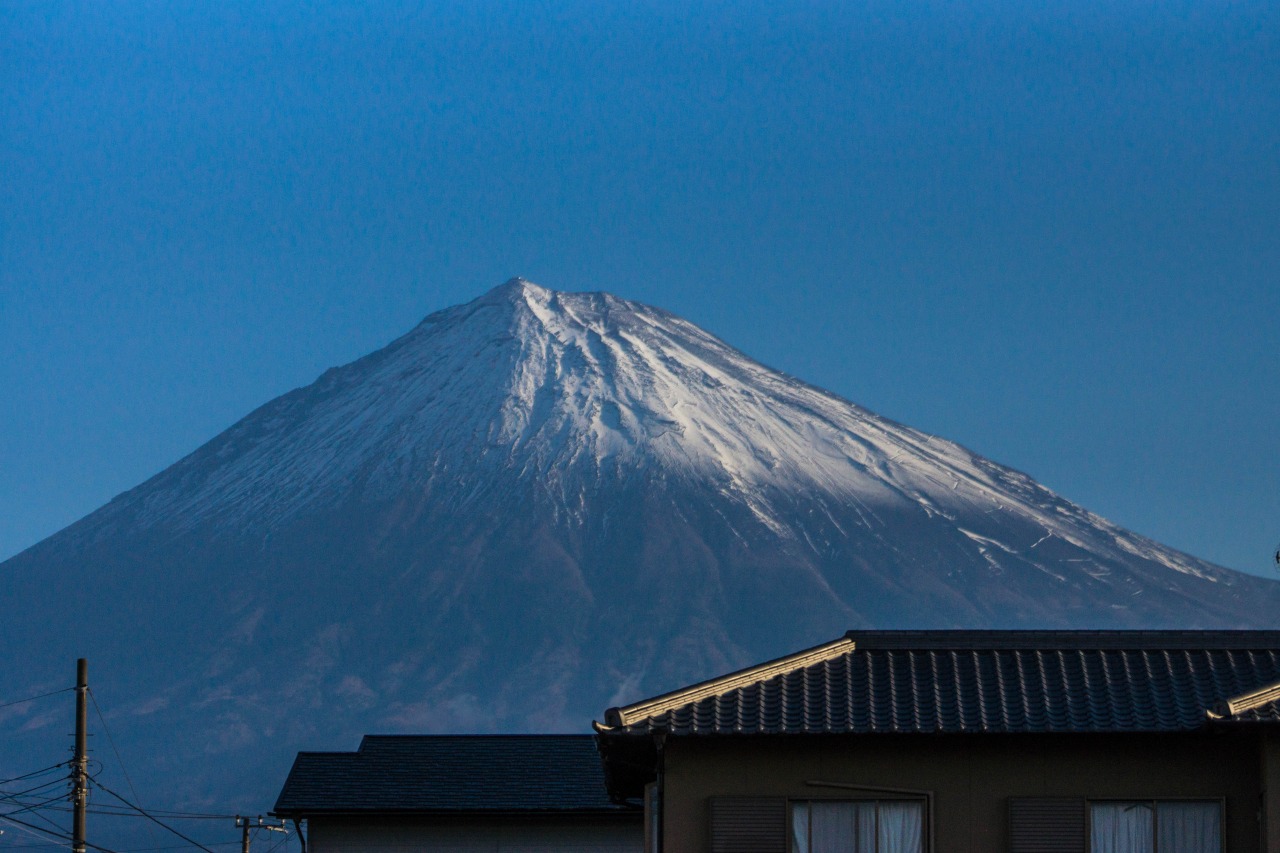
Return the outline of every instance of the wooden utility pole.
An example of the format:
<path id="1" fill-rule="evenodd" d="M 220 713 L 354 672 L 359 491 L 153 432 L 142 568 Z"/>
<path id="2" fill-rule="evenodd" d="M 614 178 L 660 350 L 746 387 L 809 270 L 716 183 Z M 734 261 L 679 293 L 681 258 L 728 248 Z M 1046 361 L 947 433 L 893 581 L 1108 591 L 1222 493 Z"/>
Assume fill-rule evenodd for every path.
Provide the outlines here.
<path id="1" fill-rule="evenodd" d="M 72 853 L 85 853 L 86 845 L 85 836 L 87 801 L 87 660 L 82 658 L 77 660 L 76 704 L 76 724 L 74 753 L 71 776 L 72 784 L 71 800 L 73 813 Z"/>

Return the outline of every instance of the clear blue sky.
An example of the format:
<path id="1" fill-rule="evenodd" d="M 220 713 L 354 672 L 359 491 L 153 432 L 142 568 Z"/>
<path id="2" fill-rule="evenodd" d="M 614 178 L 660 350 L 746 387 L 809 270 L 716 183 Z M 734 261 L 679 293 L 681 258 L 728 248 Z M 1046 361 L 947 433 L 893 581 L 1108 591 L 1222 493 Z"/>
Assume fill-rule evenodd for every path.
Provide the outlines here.
<path id="1" fill-rule="evenodd" d="M 878 2 L 464 3 L 39 3 L 0 6 L 0 559 L 35 543 L 178 459 L 265 401 L 386 343 L 431 311 L 470 299 L 517 273 L 554 289 L 609 291 L 676 311 L 763 361 L 906 423 L 957 440 L 1127 527 L 1232 567 L 1267 573 L 1280 514 L 1280 4 L 1257 2 L 882 3 Z"/>

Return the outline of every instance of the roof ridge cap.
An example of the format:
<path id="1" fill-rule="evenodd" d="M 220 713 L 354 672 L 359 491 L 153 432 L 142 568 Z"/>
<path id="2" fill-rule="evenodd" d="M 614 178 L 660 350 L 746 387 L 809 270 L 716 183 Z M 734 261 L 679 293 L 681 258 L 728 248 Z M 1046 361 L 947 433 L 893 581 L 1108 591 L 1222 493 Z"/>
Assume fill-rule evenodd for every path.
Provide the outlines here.
<path id="1" fill-rule="evenodd" d="M 1280 682 L 1276 682 L 1253 691 L 1218 702 L 1206 712 L 1210 719 L 1223 719 L 1236 716 L 1244 712 L 1253 710 L 1267 704 L 1280 700 Z"/>
<path id="2" fill-rule="evenodd" d="M 660 695 L 631 705 L 609 709 L 606 713 L 607 725 L 595 727 L 600 731 L 630 725 L 638 720 L 656 716 L 666 711 L 750 684 L 764 681 L 779 675 L 834 658 L 854 650 L 856 646 L 854 640 L 846 635 L 834 641 L 800 652 L 740 670 L 672 692 Z"/>

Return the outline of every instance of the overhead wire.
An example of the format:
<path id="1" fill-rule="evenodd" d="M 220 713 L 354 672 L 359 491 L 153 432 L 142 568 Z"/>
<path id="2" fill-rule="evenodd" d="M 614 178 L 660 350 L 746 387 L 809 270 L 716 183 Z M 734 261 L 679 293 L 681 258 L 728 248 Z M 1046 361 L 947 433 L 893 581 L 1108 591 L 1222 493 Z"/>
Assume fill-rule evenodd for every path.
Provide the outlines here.
<path id="1" fill-rule="evenodd" d="M 16 705 L 23 704 L 51 696 L 57 695 L 66 692 L 74 691 L 76 688 L 72 687 L 68 687 L 24 699 L 16 700 L 0 704 L 0 709 Z"/>
<path id="2" fill-rule="evenodd" d="M 41 775 L 66 766 L 67 762 L 62 762 L 43 769 L 31 772 L 4 780 L 0 780 L 0 785 L 3 785 Z"/>
<path id="3" fill-rule="evenodd" d="M 65 799 L 65 795 L 59 795 L 37 804 L 31 804 L 16 800 L 17 805 L 26 806 L 11 812 L 0 812 L 0 816 L 7 814 L 18 814 L 34 809 L 63 813 L 72 813 L 74 809 L 65 805 L 48 805 Z M 121 817 L 138 818 L 144 816 L 133 810 L 107 805 L 105 806 L 92 806 L 85 809 L 88 814 L 109 817 Z M 168 819 L 184 819 L 216 820 L 223 821 L 237 816 L 231 815 L 185 815 L 181 813 L 151 812 L 151 814 Z M 158 846 L 149 848 L 132 848 L 136 850 L 178 849 L 170 846 Z M 239 840 L 232 842 L 210 842 L 207 846 L 239 844 Z M 190 844 L 178 846 L 184 849 L 190 848 Z M 60 829 L 57 825 L 45 819 L 50 824 Z M 121 853 L 131 853 L 131 851 L 121 851 Z M 6 845 L 2 850 L 12 845 Z"/>
<path id="4" fill-rule="evenodd" d="M 0 850 L 41 847 L 59 847 L 70 848 L 70 838 L 60 827 L 37 812 L 32 812 L 32 816 L 39 817 L 55 829 L 51 831 L 16 819 L 10 819 L 11 815 L 24 813 L 27 809 L 19 809 L 8 813 L 0 813 L 0 820 L 10 820 L 19 830 L 28 833 L 44 833 L 34 837 L 41 838 L 48 836 L 57 840 L 47 840 L 40 844 L 22 845 L 7 844 L 2 846 Z M 240 845 L 241 841 L 211 842 L 206 845 L 182 837 L 187 843 L 180 845 L 154 846 L 116 851 L 86 841 L 87 846 L 103 853 L 145 853 L 149 851 L 190 850 L 193 846 L 207 850 L 211 847 L 231 847 Z M 105 812 L 91 808 L 88 813 L 135 817 L 143 816 L 129 812 L 113 811 Z M 67 807 L 58 808 L 54 807 L 48 810 L 63 812 L 73 811 Z M 270 853 L 279 847 L 279 842 L 265 852 Z M 38 807 L 44 804 L 34 804 Z"/>
<path id="5" fill-rule="evenodd" d="M 194 814 L 156 810 L 150 810 L 148 814 L 165 819 L 210 820 L 224 821 L 234 819 L 237 815 L 224 815 Z M 142 817 L 135 809 L 119 807 L 108 804 L 107 805 L 93 806 L 87 808 L 87 813 L 107 816 Z M 50 807 L 49 810 L 67 812 L 74 811 L 69 807 Z"/>
<path id="6" fill-rule="evenodd" d="M 21 801 L 15 800 L 15 802 L 24 807 L 12 811 L 0 812 L 0 816 L 6 817 L 27 812 L 34 812 L 46 807 L 51 803 L 64 799 L 65 795 L 60 794 L 37 803 L 25 803 Z"/>
<path id="7" fill-rule="evenodd" d="M 27 833 L 41 833 L 38 838 L 50 837 L 57 840 L 43 842 L 45 846 L 69 847 L 64 841 L 70 841 L 70 837 L 59 825 L 43 815 L 40 811 L 72 812 L 71 807 L 50 805 L 64 799 L 61 794 L 36 803 L 18 799 L 19 794 L 0 795 L 0 800 L 8 801 L 22 807 L 8 812 L 0 812 L 0 819 L 12 823 L 18 829 Z M 139 848 L 119 853 L 140 853 L 146 851 L 189 849 L 194 846 L 213 853 L 209 847 L 226 847 L 238 845 L 239 841 L 215 842 L 205 845 L 190 838 L 157 820 L 149 813 L 138 809 L 115 792 L 95 780 L 95 784 L 130 807 L 126 810 L 109 806 L 88 809 L 89 813 L 113 816 L 148 817 L 186 842 L 184 845 L 158 846 Z M 54 828 L 50 830 L 13 817 L 25 813 L 42 820 Z M 193 817 L 199 819 L 224 819 L 232 816 L 192 813 L 173 813 L 178 816 Z M 112 850 L 86 841 L 87 846 L 104 853 L 117 853 Z M 60 779 L 28 790 L 32 792 L 61 783 Z M 4 845 L 2 849 L 10 849 L 21 845 Z M 269 849 L 275 851 L 277 845 Z"/>
<path id="8" fill-rule="evenodd" d="M 39 819 L 53 828 L 59 833 L 63 833 L 63 828 L 44 814 L 43 811 L 71 811 L 71 808 L 61 808 L 49 805 L 44 805 L 40 810 L 30 811 L 30 815 Z M 63 796 L 57 796 L 45 801 L 46 803 L 58 801 Z M 3 814 L 14 814 L 29 810 L 22 809 Z M 23 802 L 15 799 L 14 802 L 25 805 Z M 57 784 L 60 780 L 56 780 L 53 784 Z"/>
<path id="9" fill-rule="evenodd" d="M 185 841 L 209 853 L 215 853 L 210 848 L 193 839 L 155 817 L 144 809 L 128 800 L 107 786 L 95 779 L 95 786 L 99 788 L 153 822 Z"/>
<path id="10" fill-rule="evenodd" d="M 60 778 L 43 784 L 17 792 L 0 791 L 0 799 L 10 799 L 27 795 L 62 783 L 64 780 Z"/>
<path id="11" fill-rule="evenodd" d="M 186 812 L 167 810 L 151 810 L 151 813 L 163 817 L 189 819 L 228 820 L 232 820 L 241 815 L 229 814 L 199 813 L 193 812 Z"/>
<path id="12" fill-rule="evenodd" d="M 189 813 L 160 810 L 149 810 L 149 814 L 160 818 L 174 820 L 208 820 L 225 821 L 234 819 L 237 815 L 221 815 L 198 813 Z M 121 816 L 139 816 L 135 810 L 118 807 L 107 804 L 89 809 L 90 813 Z"/>
<path id="13" fill-rule="evenodd" d="M 54 832 L 34 825 L 21 820 L 4 815 L 0 815 L 1 820 L 33 830 L 58 839 L 62 841 L 71 842 L 72 838 L 64 833 L 60 832 Z M 85 841 L 86 847 L 90 847 L 103 853 L 117 853 L 119 852 Z"/>
<path id="14" fill-rule="evenodd" d="M 86 690 L 93 705 L 96 714 L 101 724 L 127 784 L 135 801 L 140 803 L 141 799 L 138 795 L 112 735 L 109 727 L 92 690 L 87 688 Z M 153 842 L 159 840 L 152 835 Z"/>
<path id="15" fill-rule="evenodd" d="M 265 853 L 273 853 L 289 840 L 289 834 L 286 830 L 282 835 L 282 837 L 274 844 L 265 851 Z"/>
<path id="16" fill-rule="evenodd" d="M 149 851 L 190 850 L 192 845 L 186 844 L 180 845 L 168 845 L 152 847 L 128 848 L 117 851 L 117 853 L 149 853 Z M 19 844 L 7 844 L 0 846 L 0 850 L 54 846 L 69 847 L 69 844 L 62 844 L 56 841 L 46 841 L 40 844 L 23 845 Z M 240 846 L 241 842 L 237 841 L 213 842 L 208 846 L 217 847 L 225 847 Z"/>
<path id="17" fill-rule="evenodd" d="M 141 798 L 138 795 L 125 766 L 110 730 L 97 702 L 96 697 L 92 689 L 86 689 L 96 714 L 101 723 L 125 779 L 135 800 L 140 802 Z"/>
<path id="18" fill-rule="evenodd" d="M 27 834 L 41 839 L 45 839 L 46 835 L 39 835 L 36 833 L 45 833 L 48 835 L 53 835 L 53 833 L 15 819 L 16 820 L 9 821 L 9 825 L 15 826 L 18 830 Z M 45 844 L 70 849 L 69 838 L 67 843 L 61 843 L 58 841 L 51 841 L 45 840 Z"/>
<path id="19" fill-rule="evenodd" d="M 34 793 L 61 783 L 61 779 L 15 794 L 6 794 L 0 797 L 0 801 L 11 802 L 23 807 L 6 812 L 0 812 L 0 816 L 5 817 L 16 814 L 28 813 L 53 827 L 61 833 L 63 828 L 41 812 L 46 810 L 69 811 L 69 809 L 60 809 L 49 804 L 62 800 L 64 795 L 60 794 L 49 798 L 39 803 L 32 803 L 17 798 L 25 794 Z"/>

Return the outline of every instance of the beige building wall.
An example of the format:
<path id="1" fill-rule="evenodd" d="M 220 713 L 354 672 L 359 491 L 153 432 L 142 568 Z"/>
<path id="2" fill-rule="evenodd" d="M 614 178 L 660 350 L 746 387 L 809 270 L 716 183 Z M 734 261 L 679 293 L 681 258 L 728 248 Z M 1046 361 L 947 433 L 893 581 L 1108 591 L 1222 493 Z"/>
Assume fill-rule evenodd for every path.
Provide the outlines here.
<path id="1" fill-rule="evenodd" d="M 786 797 L 792 799 L 863 799 L 875 796 L 812 783 L 831 783 L 933 791 L 932 833 L 935 853 L 997 853 L 1008 849 L 1008 802 L 1010 797 L 1072 797 L 1106 799 L 1224 798 L 1226 849 L 1230 853 L 1280 852 L 1280 742 L 1271 741 L 1263 755 L 1261 735 L 1256 731 L 1174 735 L 892 735 L 768 737 L 670 738 L 666 745 L 665 853 L 692 853 L 710 850 L 709 797 L 722 795 Z M 1264 772 L 1268 780 L 1271 847 L 1263 848 L 1259 806 Z"/>
<path id="2" fill-rule="evenodd" d="M 1280 733 L 1269 731 L 1264 737 L 1261 753 L 1260 770 L 1262 778 L 1261 783 L 1264 789 L 1261 818 L 1266 841 L 1264 849 L 1270 853 L 1280 853 Z"/>

